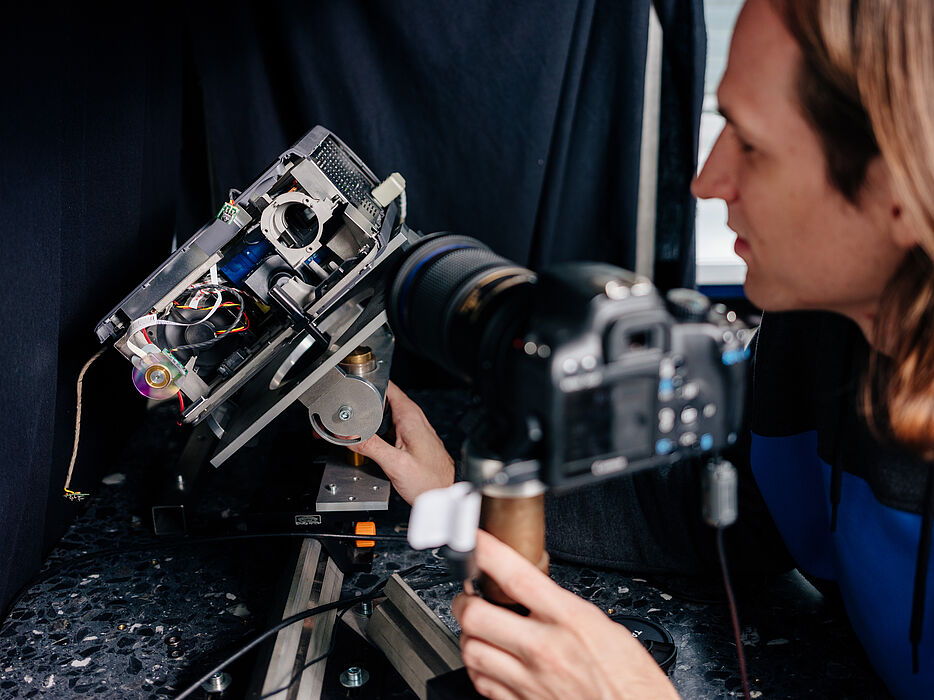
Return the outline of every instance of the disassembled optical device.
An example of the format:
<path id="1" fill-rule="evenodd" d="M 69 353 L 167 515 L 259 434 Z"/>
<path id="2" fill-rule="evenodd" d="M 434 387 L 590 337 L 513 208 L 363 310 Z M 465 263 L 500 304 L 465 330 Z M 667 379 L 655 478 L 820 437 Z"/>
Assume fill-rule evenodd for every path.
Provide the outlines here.
<path id="1" fill-rule="evenodd" d="M 95 330 L 101 343 L 113 337 L 115 347 L 133 364 L 132 381 L 141 394 L 151 399 L 182 398 L 184 423 L 196 424 L 206 420 L 220 440 L 211 464 L 220 465 L 296 400 L 305 404 L 315 431 L 332 443 L 345 445 L 363 441 L 375 433 L 381 423 L 394 337 L 386 323 L 385 292 L 393 260 L 415 235 L 404 225 L 404 179 L 396 172 L 381 182 L 348 147 L 323 127 L 316 127 L 277 159 L 255 182 L 223 205 L 215 219 L 200 229 L 100 322 Z"/>

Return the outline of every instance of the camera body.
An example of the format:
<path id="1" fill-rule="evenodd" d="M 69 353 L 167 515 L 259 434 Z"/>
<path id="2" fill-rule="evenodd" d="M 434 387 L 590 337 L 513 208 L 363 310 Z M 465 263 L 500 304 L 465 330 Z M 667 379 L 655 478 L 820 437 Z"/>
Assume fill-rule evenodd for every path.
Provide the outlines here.
<path id="1" fill-rule="evenodd" d="M 471 448 L 482 464 L 502 463 L 510 481 L 534 476 L 552 488 L 572 487 L 603 478 L 720 452 L 736 440 L 742 422 L 749 329 L 722 305 L 713 305 L 696 290 L 674 289 L 663 299 L 648 279 L 604 263 L 564 263 L 537 274 L 498 256 L 475 239 L 449 234 L 431 234 L 414 243 L 405 254 L 390 291 L 389 318 L 400 342 L 471 381 L 481 400 L 483 422 L 469 437 Z M 469 477 L 482 482 L 492 477 L 486 472 Z M 531 460 L 538 469 L 522 468 Z"/>
<path id="2" fill-rule="evenodd" d="M 539 454 L 542 481 L 554 488 L 573 486 L 599 478 L 672 463 L 704 453 L 717 453 L 735 441 L 742 422 L 747 328 L 723 307 L 711 307 L 704 297 L 690 290 L 677 290 L 665 301 L 647 280 L 613 266 L 589 263 L 568 263 L 545 271 L 538 278 L 527 329 L 515 347 L 516 394 L 514 411 L 522 422 L 539 421 L 542 444 Z"/>

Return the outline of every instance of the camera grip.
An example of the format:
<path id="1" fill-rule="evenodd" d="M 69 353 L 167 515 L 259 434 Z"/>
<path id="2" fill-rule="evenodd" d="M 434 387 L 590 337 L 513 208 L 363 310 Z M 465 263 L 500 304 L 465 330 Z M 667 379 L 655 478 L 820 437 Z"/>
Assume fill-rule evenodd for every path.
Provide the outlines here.
<path id="1" fill-rule="evenodd" d="M 514 549 L 547 574 L 549 567 L 549 557 L 545 549 L 545 528 L 544 493 L 528 496 L 491 495 L 484 493 L 482 499 L 480 521 L 480 527 L 493 535 Z M 481 573 L 479 580 L 480 590 L 486 599 L 503 606 L 516 608 L 517 604 L 490 578 Z"/>

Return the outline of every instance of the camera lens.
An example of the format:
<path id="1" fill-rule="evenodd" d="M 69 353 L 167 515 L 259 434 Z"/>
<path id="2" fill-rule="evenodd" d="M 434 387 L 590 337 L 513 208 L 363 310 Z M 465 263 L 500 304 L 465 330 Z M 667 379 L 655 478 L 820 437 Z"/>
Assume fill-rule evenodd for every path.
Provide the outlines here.
<path id="1" fill-rule="evenodd" d="M 508 370 L 500 361 L 528 314 L 524 312 L 530 300 L 529 292 L 535 280 L 534 273 L 498 255 L 476 239 L 453 234 L 441 233 L 422 237 L 407 251 L 392 285 L 389 307 L 390 323 L 402 343 L 461 377 L 481 382 L 480 372 L 495 371 L 501 375 Z"/>

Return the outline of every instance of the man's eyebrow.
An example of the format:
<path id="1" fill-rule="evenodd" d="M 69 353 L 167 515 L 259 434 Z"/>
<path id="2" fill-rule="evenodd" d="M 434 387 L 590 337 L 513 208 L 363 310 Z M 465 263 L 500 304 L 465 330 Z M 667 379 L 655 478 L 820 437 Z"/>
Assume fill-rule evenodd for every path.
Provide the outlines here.
<path id="1" fill-rule="evenodd" d="M 736 132 L 743 138 L 748 138 L 749 135 L 744 125 L 740 124 L 734 119 L 729 110 L 718 104 L 717 112 L 722 116 L 735 132 Z"/>

